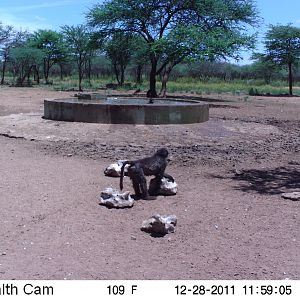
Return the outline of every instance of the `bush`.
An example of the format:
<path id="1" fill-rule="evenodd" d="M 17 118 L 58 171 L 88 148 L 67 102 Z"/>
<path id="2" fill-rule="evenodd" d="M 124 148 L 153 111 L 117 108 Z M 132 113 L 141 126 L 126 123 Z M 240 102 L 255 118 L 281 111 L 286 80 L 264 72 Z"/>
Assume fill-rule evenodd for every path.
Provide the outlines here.
<path id="1" fill-rule="evenodd" d="M 251 87 L 249 90 L 248 94 L 251 96 L 258 96 L 259 94 L 259 92 L 257 88 L 255 88 Z"/>

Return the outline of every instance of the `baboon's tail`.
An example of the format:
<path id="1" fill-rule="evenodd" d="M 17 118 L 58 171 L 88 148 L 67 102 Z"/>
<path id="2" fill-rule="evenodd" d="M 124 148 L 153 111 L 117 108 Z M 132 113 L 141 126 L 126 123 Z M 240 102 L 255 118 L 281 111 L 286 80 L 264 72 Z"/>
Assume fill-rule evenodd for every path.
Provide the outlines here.
<path id="1" fill-rule="evenodd" d="M 124 169 L 126 165 L 132 163 L 129 161 L 124 161 L 122 167 L 121 167 L 120 182 L 120 189 L 122 192 L 123 188 L 123 181 L 124 173 Z"/>

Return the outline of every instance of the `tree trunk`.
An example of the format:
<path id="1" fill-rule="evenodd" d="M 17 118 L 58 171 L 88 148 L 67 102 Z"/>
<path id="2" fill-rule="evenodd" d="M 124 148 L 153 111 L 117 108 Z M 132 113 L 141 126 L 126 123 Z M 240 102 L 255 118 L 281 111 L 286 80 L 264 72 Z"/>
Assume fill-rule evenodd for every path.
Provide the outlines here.
<path id="1" fill-rule="evenodd" d="M 151 58 L 151 68 L 149 82 L 150 80 L 150 85 L 149 89 L 147 93 L 147 97 L 150 98 L 157 98 L 158 96 L 156 90 L 156 81 L 157 63 L 157 59 L 155 58 Z"/>
<path id="2" fill-rule="evenodd" d="M 80 92 L 84 91 L 82 89 L 82 74 L 79 74 L 79 92 Z"/>
<path id="3" fill-rule="evenodd" d="M 79 92 L 80 92 L 84 91 L 82 89 L 82 79 L 83 72 L 82 68 L 83 70 L 82 66 L 83 68 L 83 63 L 81 55 L 80 55 L 78 63 L 78 67 L 79 83 Z"/>
<path id="4" fill-rule="evenodd" d="M 27 75 L 27 86 L 30 86 L 30 80 L 31 68 L 30 68 Z"/>
<path id="5" fill-rule="evenodd" d="M 21 73 L 19 74 L 21 74 L 19 78 L 20 78 L 20 86 L 23 86 L 24 85 L 24 81 L 26 77 L 27 74 L 26 74 L 24 70 L 24 66 L 22 66 L 21 69 Z"/>
<path id="6" fill-rule="evenodd" d="M 89 57 L 88 62 L 88 77 L 89 85 L 92 86 L 91 81 L 91 60 Z"/>
<path id="7" fill-rule="evenodd" d="M 117 64 L 118 63 L 114 63 L 113 65 L 115 74 L 116 76 L 117 81 L 120 86 L 121 83 L 119 77 L 119 70 Z"/>
<path id="8" fill-rule="evenodd" d="M 63 66 L 60 62 L 59 66 L 60 68 L 60 80 L 63 81 Z"/>
<path id="9" fill-rule="evenodd" d="M 166 98 L 167 84 L 168 79 L 168 75 L 165 73 L 162 77 L 162 82 L 161 89 L 159 95 L 161 97 Z"/>
<path id="10" fill-rule="evenodd" d="M 164 98 L 166 97 L 167 85 L 167 81 L 168 83 L 170 73 L 172 69 L 171 67 L 167 67 L 163 72 L 161 80 L 162 86 L 161 84 L 161 89 L 159 95 L 159 96 Z"/>
<path id="11" fill-rule="evenodd" d="M 5 84 L 4 83 L 5 76 L 6 64 L 6 60 L 3 61 L 2 72 L 1 85 Z"/>
<path id="12" fill-rule="evenodd" d="M 137 84 L 141 84 L 142 82 L 142 65 L 138 65 L 136 71 L 136 82 Z"/>
<path id="13" fill-rule="evenodd" d="M 292 64 L 290 61 L 288 64 L 289 75 L 288 73 L 289 88 L 289 95 L 293 95 L 292 86 L 293 82 L 292 71 Z"/>
<path id="14" fill-rule="evenodd" d="M 44 59 L 43 64 L 43 70 L 45 82 L 47 85 L 48 81 L 47 74 L 46 68 L 47 69 L 46 59 Z"/>
<path id="15" fill-rule="evenodd" d="M 159 95 L 164 98 L 166 97 L 167 85 L 168 80 L 169 82 L 169 77 L 172 70 L 175 65 L 175 63 L 169 63 L 171 64 L 167 65 L 163 71 L 162 77 L 161 80 L 162 84 L 161 89 Z"/>
<path id="16" fill-rule="evenodd" d="M 34 70 L 35 74 L 34 75 L 34 79 L 37 83 L 39 86 L 40 82 L 40 78 L 39 71 L 37 66 L 34 66 Z"/>
<path id="17" fill-rule="evenodd" d="M 121 74 L 120 85 L 122 86 L 124 84 L 125 78 L 125 69 L 122 65 L 121 67 Z"/>
<path id="18" fill-rule="evenodd" d="M 46 83 L 49 84 L 49 79 L 48 81 L 50 70 L 50 64 L 48 59 L 47 64 L 47 68 L 46 75 L 47 75 L 46 79 Z"/>

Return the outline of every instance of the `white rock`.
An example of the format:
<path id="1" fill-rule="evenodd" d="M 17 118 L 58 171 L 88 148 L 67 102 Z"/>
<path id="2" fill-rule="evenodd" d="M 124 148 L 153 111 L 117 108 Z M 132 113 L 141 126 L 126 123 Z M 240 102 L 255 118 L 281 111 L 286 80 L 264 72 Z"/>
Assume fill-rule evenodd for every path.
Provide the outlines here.
<path id="1" fill-rule="evenodd" d="M 300 192 L 295 191 L 293 192 L 287 193 L 283 193 L 281 196 L 286 199 L 289 199 L 295 201 L 299 201 L 300 199 Z"/>
<path id="2" fill-rule="evenodd" d="M 106 206 L 110 208 L 121 208 L 132 207 L 134 203 L 134 199 L 130 197 L 130 193 L 129 191 L 123 192 L 123 193 L 110 187 L 102 191 L 99 200 L 100 200 L 100 204 Z"/>
<path id="3" fill-rule="evenodd" d="M 165 177 L 162 177 L 160 188 L 157 194 L 166 196 L 175 195 L 177 194 L 178 186 L 176 182 L 175 181 L 173 182 L 169 179 Z M 149 189 L 150 191 L 153 190 L 153 186 L 155 183 L 155 178 L 153 178 L 152 180 L 151 178 L 149 185 Z"/>
<path id="4" fill-rule="evenodd" d="M 115 163 L 113 163 L 106 168 L 104 172 L 105 175 L 107 176 L 116 177 L 120 177 L 121 173 L 121 168 L 125 160 L 119 160 Z M 124 173 L 127 174 L 128 164 L 124 169 Z"/>
<path id="5" fill-rule="evenodd" d="M 147 220 L 143 221 L 142 225 L 141 230 L 150 233 L 156 234 L 160 234 L 164 235 L 165 234 L 172 233 L 175 231 L 175 227 L 177 223 L 177 217 L 174 215 L 167 215 L 161 216 L 158 214 L 156 214 Z"/>
<path id="6" fill-rule="evenodd" d="M 178 186 L 176 182 L 175 181 L 173 182 L 167 178 L 163 177 L 162 179 L 159 193 L 162 195 L 173 195 L 177 194 Z"/>

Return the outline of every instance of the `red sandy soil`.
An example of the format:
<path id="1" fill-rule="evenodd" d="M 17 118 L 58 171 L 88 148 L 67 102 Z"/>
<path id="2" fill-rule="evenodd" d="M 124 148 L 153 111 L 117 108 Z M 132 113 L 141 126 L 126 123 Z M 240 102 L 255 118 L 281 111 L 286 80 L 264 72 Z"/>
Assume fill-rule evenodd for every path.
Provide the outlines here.
<path id="1" fill-rule="evenodd" d="M 36 88 L 18 88 L 0 87 L 0 161 L 1 169 L 0 192 L 0 279 L 286 279 L 300 279 L 300 221 L 299 214 L 300 202 L 283 199 L 280 194 L 289 191 L 300 191 L 300 156 L 299 152 L 300 136 L 300 98 L 245 97 L 221 96 L 232 102 L 211 102 L 210 119 L 207 123 L 186 125 L 109 125 L 60 122 L 43 119 L 43 98 L 64 97 L 71 96 L 71 92 L 57 92 Z M 154 201 L 139 200 L 129 209 L 109 209 L 98 204 L 99 193 L 109 186 L 118 188 L 118 178 L 105 177 L 102 170 L 117 159 L 133 159 L 150 155 L 158 148 L 165 146 L 169 149 L 172 159 L 166 173 L 172 174 L 179 186 L 178 195 L 166 197 L 160 196 Z M 140 230 L 142 222 L 156 213 L 177 215 L 178 221 L 175 233 L 156 238 Z M 128 178 L 125 178 L 125 189 L 133 191 Z"/>

